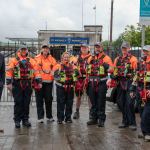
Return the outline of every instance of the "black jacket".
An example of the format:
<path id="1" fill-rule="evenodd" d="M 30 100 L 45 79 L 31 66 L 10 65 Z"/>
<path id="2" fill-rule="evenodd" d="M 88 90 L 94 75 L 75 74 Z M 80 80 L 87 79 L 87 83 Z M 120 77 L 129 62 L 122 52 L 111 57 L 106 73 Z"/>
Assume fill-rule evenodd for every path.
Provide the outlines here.
<path id="1" fill-rule="evenodd" d="M 5 62 L 4 57 L 0 52 L 0 87 L 2 87 L 5 83 Z"/>

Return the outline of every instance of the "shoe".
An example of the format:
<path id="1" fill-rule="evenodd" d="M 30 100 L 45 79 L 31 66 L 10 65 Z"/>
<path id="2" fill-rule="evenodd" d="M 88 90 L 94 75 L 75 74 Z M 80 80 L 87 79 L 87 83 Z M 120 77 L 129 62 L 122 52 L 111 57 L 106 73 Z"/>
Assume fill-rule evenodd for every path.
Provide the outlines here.
<path id="1" fill-rule="evenodd" d="M 69 119 L 65 119 L 65 122 L 68 123 L 72 123 L 72 119 L 70 117 Z"/>
<path id="2" fill-rule="evenodd" d="M 47 118 L 47 122 L 53 122 L 56 121 L 52 118 L 54 117 L 50 118 Z"/>
<path id="3" fill-rule="evenodd" d="M 20 128 L 20 122 L 15 122 L 15 128 L 18 129 Z"/>
<path id="4" fill-rule="evenodd" d="M 73 118 L 74 119 L 79 119 L 80 115 L 80 113 L 79 112 L 75 112 Z"/>
<path id="5" fill-rule="evenodd" d="M 120 123 L 122 124 L 119 124 L 118 128 L 127 128 L 129 126 L 124 124 L 124 123 Z"/>
<path id="6" fill-rule="evenodd" d="M 93 119 L 92 118 L 92 116 L 90 112 L 89 114 L 89 120 Z"/>
<path id="7" fill-rule="evenodd" d="M 4 133 L 4 129 L 0 129 L 0 133 Z"/>
<path id="8" fill-rule="evenodd" d="M 104 127 L 104 121 L 103 121 L 99 119 L 98 120 L 98 127 Z"/>
<path id="9" fill-rule="evenodd" d="M 130 125 L 129 128 L 130 129 L 133 131 L 137 130 L 137 129 L 136 125 Z"/>
<path id="10" fill-rule="evenodd" d="M 145 137 L 144 136 L 142 133 L 139 133 L 138 135 L 138 139 L 139 137 L 140 139 Z"/>
<path id="11" fill-rule="evenodd" d="M 97 123 L 97 121 L 92 119 L 90 119 L 87 123 L 87 125 L 96 125 Z"/>
<path id="12" fill-rule="evenodd" d="M 27 120 L 28 121 L 23 121 L 23 126 L 27 127 L 27 128 L 31 127 L 31 123 Z"/>
<path id="13" fill-rule="evenodd" d="M 58 124 L 62 124 L 64 122 L 62 120 L 58 120 L 57 122 Z"/>
<path id="14" fill-rule="evenodd" d="M 146 142 L 150 142 L 150 135 L 145 135 L 144 139 Z"/>
<path id="15" fill-rule="evenodd" d="M 39 118 L 38 123 L 42 123 L 40 124 L 44 123 L 44 119 L 40 119 Z"/>

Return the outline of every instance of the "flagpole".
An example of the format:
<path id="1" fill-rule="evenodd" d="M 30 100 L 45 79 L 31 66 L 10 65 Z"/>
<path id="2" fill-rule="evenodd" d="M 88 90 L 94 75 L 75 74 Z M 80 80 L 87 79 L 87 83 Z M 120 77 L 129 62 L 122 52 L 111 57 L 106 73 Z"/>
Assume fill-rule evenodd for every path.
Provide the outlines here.
<path id="1" fill-rule="evenodd" d="M 96 4 L 93 8 L 95 12 L 95 42 L 97 42 L 97 36 L 96 23 Z"/>
<path id="2" fill-rule="evenodd" d="M 83 0 L 82 1 L 82 32 L 84 30 L 83 19 Z"/>
<path id="3" fill-rule="evenodd" d="M 95 27 L 96 25 L 96 4 L 95 6 Z"/>
<path id="4" fill-rule="evenodd" d="M 112 45 L 112 41 L 113 27 L 113 14 L 114 4 L 114 0 L 111 0 L 111 11 L 110 24 L 110 45 Z"/>

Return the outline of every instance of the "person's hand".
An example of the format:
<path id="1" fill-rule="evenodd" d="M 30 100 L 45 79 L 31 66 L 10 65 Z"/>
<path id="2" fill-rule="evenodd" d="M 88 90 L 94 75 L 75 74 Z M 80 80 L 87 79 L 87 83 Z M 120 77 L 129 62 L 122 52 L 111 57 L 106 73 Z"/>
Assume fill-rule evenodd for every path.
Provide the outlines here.
<path id="1" fill-rule="evenodd" d="M 42 84 L 41 83 L 38 85 L 40 89 L 42 88 Z"/>
<path id="2" fill-rule="evenodd" d="M 110 88 L 111 84 L 111 79 L 108 79 L 106 83 L 107 87 Z"/>
<path id="3" fill-rule="evenodd" d="M 147 90 L 146 94 L 147 92 L 147 97 L 150 98 L 150 90 Z"/>
<path id="4" fill-rule="evenodd" d="M 12 91 L 12 84 L 8 84 L 7 87 L 8 90 L 11 91 Z"/>
<path id="5" fill-rule="evenodd" d="M 135 96 L 135 93 L 134 92 L 130 92 L 130 96 L 132 100 Z"/>

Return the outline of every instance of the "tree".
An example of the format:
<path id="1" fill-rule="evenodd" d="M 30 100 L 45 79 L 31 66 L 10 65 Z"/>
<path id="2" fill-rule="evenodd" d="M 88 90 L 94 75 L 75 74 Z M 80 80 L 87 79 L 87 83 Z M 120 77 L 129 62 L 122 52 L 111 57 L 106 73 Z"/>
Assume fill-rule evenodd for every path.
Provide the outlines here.
<path id="1" fill-rule="evenodd" d="M 114 41 L 114 45 L 119 46 L 122 44 L 119 44 L 123 42 L 121 41 L 126 41 L 130 42 L 131 46 L 135 47 L 139 47 L 141 46 L 141 42 L 142 28 L 140 24 L 137 24 L 137 26 L 131 25 L 127 25 L 124 32 L 119 36 L 117 40 Z M 150 26 L 149 26 L 145 28 L 145 45 L 150 45 Z"/>

